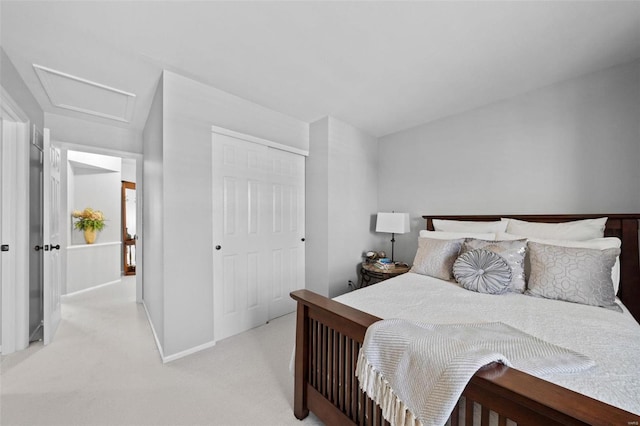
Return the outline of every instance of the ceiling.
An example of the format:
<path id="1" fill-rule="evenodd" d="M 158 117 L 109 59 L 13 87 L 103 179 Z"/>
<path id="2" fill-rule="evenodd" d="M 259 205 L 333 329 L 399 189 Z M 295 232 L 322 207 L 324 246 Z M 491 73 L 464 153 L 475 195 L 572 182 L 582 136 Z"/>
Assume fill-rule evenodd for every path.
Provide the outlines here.
<path id="1" fill-rule="evenodd" d="M 51 1 L 1 1 L 0 6 L 1 31 L 0 43 L 45 111 L 138 130 L 143 129 L 155 87 L 164 68 L 307 122 L 329 115 L 351 124 L 377 137 L 510 97 L 557 82 L 640 58 L 640 2 L 636 1 L 432 2 L 264 2 L 175 1 L 171 2 Z M 113 120 L 54 105 L 35 70 L 34 64 L 134 96 L 129 120 Z M 83 98 L 82 92 L 71 94 L 70 99 Z M 74 91 L 74 85 L 68 83 L 63 90 Z M 115 98 L 111 104 L 117 106 L 125 102 Z"/>

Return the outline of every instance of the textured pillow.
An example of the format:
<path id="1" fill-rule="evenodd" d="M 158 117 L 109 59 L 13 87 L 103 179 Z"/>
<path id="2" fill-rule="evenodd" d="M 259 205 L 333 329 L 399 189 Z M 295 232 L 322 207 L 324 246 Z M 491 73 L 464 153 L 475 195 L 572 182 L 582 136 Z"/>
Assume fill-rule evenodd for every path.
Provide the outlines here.
<path id="1" fill-rule="evenodd" d="M 527 243 L 526 239 L 506 241 L 489 241 L 474 239 L 466 239 L 461 248 L 461 254 L 472 250 L 483 249 L 499 254 L 506 261 L 510 268 L 511 272 L 511 281 L 509 290 L 514 292 L 523 293 L 526 287 L 525 280 L 525 273 L 524 266 Z"/>
<path id="2" fill-rule="evenodd" d="M 603 217 L 596 219 L 589 219 L 558 223 L 549 223 L 529 222 L 515 219 L 503 218 L 502 220 L 507 222 L 506 232 L 511 234 L 520 235 L 529 238 L 536 238 L 561 239 L 567 240 L 580 241 L 603 237 L 607 217 Z"/>
<path id="3" fill-rule="evenodd" d="M 603 307 L 621 312 L 623 311 L 615 302 L 615 296 L 611 279 L 611 270 L 620 251 L 619 247 L 603 250 L 555 246 L 528 242 L 531 267 L 531 273 L 526 294 L 541 297 Z"/>
<path id="4" fill-rule="evenodd" d="M 457 232 L 491 233 L 501 232 L 505 232 L 507 224 L 502 221 L 465 221 L 453 220 L 433 219 L 434 231 Z"/>
<path id="5" fill-rule="evenodd" d="M 528 242 L 533 242 L 557 246 L 581 248 L 589 248 L 602 250 L 612 248 L 621 248 L 621 240 L 616 237 L 605 237 L 603 238 L 598 238 L 582 241 L 562 240 L 550 239 L 530 238 Z M 618 256 L 611 272 L 614 289 L 614 294 L 618 293 L 620 278 L 620 262 Z M 521 236 L 505 233 L 496 233 L 496 240 L 512 240 L 525 238 Z M 530 276 L 530 266 L 529 257 L 525 255 L 525 277 Z"/>
<path id="6" fill-rule="evenodd" d="M 474 249 L 466 252 L 460 255 L 453 264 L 453 273 L 455 278 L 465 289 L 482 293 L 495 294 L 500 294 L 508 292 L 512 278 L 512 274 L 511 269 L 504 258 L 496 253 L 485 249 Z"/>
<path id="7" fill-rule="evenodd" d="M 496 233 L 488 233 L 466 232 L 444 232 L 438 231 L 420 230 L 419 237 L 431 238 L 436 239 L 448 239 L 473 238 L 488 240 L 494 240 Z"/>
<path id="8" fill-rule="evenodd" d="M 419 238 L 419 246 L 410 272 L 426 275 L 445 280 L 451 280 L 453 264 L 457 257 L 464 239 L 448 240 L 442 240 L 426 238 Z"/>

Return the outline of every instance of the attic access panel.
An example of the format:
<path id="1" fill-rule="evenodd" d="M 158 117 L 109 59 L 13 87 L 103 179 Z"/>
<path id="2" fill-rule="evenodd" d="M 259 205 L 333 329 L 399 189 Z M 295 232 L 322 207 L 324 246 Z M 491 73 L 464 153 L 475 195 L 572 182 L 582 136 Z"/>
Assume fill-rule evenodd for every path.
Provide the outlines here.
<path id="1" fill-rule="evenodd" d="M 55 70 L 35 64 L 32 64 L 52 104 L 56 107 L 122 122 L 129 123 L 132 119 L 136 95 L 131 93 Z"/>

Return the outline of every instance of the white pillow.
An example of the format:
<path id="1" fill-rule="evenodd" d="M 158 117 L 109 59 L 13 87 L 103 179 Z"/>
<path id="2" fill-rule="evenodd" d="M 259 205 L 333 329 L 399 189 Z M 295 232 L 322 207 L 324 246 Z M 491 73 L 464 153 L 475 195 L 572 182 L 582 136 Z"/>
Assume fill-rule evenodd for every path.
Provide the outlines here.
<path id="1" fill-rule="evenodd" d="M 464 238 L 473 238 L 485 240 L 492 241 L 496 239 L 496 233 L 463 232 L 445 232 L 424 230 L 420 230 L 419 237 L 424 238 L 429 238 L 443 240 L 450 240 Z"/>
<path id="2" fill-rule="evenodd" d="M 528 238 L 543 238 L 559 240 L 566 240 L 581 241 L 604 237 L 604 231 L 607 217 L 595 219 L 589 219 L 558 223 L 548 223 L 530 222 L 508 218 L 503 218 L 502 221 L 507 223 L 506 232 Z"/>
<path id="3" fill-rule="evenodd" d="M 616 237 L 603 237 L 582 241 L 533 238 L 528 238 L 528 241 L 542 244 L 574 248 L 583 248 L 604 250 L 612 248 L 621 248 L 621 240 Z M 611 273 L 614 289 L 614 293 L 617 294 L 619 288 L 620 276 L 620 265 L 619 256 L 618 256 L 614 265 Z M 515 240 L 521 239 L 526 237 L 505 233 L 498 233 L 496 236 L 496 240 L 500 241 Z"/>
<path id="4" fill-rule="evenodd" d="M 505 232 L 506 230 L 507 224 L 502 221 L 465 221 L 453 220 L 433 219 L 434 231 L 455 232 L 464 232 L 487 233 Z"/>

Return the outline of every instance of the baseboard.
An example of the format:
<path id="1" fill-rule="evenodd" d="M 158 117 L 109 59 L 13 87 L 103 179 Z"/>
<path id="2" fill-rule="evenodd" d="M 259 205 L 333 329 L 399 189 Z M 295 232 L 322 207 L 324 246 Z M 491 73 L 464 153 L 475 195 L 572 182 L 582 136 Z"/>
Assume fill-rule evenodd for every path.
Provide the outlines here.
<path id="1" fill-rule="evenodd" d="M 167 363 L 192 354 L 209 348 L 215 346 L 216 342 L 215 341 L 211 341 L 206 343 L 186 350 L 169 356 L 163 357 L 163 363 Z"/>
<path id="2" fill-rule="evenodd" d="M 143 306 L 150 326 L 153 334 L 160 357 L 163 363 L 165 363 L 164 359 L 165 359 L 163 352 L 162 346 L 161 345 L 157 334 L 152 321 L 147 307 L 143 299 L 142 303 L 142 307 Z"/>
<path id="3" fill-rule="evenodd" d="M 216 341 L 211 341 L 206 343 L 186 350 L 169 356 L 165 356 L 157 334 L 152 321 L 148 309 L 143 299 L 142 303 L 156 343 L 161 359 L 164 364 L 168 363 L 187 356 L 205 349 L 215 346 Z"/>
<path id="4" fill-rule="evenodd" d="M 101 284 L 84 289 L 69 293 L 66 294 L 61 296 L 63 298 L 76 295 L 83 293 L 103 287 L 115 284 L 120 283 L 122 282 L 122 278 L 117 280 L 111 281 Z"/>

